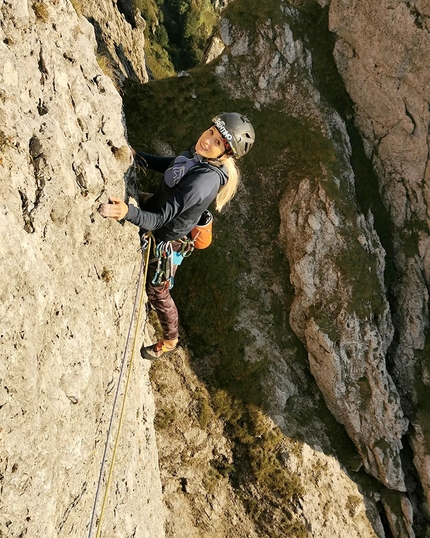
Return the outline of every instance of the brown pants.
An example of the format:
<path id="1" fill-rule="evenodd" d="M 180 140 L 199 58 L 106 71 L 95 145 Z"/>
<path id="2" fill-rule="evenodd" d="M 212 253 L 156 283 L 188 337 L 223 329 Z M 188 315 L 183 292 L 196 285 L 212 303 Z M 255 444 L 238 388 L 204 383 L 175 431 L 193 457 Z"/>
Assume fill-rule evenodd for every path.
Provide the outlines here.
<path id="1" fill-rule="evenodd" d="M 170 293 L 169 287 L 169 283 L 165 282 L 160 285 L 153 285 L 152 281 L 156 272 L 157 264 L 157 259 L 154 259 L 149 262 L 146 287 L 147 296 L 150 303 L 157 313 L 163 332 L 163 336 L 165 340 L 173 340 L 178 338 L 178 324 L 179 324 L 177 308 Z M 173 250 L 180 250 L 181 246 L 180 242 L 172 241 Z M 173 265 L 172 270 L 172 275 L 175 276 L 178 266 Z"/>

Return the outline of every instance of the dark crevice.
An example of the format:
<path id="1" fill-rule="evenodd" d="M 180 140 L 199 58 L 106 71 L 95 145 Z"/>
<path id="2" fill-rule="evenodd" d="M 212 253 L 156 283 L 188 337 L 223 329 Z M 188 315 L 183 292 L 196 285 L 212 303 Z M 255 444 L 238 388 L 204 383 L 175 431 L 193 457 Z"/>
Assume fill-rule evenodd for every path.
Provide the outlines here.
<path id="1" fill-rule="evenodd" d="M 49 109 L 48 108 L 40 98 L 39 101 L 37 108 L 39 115 L 42 116 L 48 113 Z"/>
<path id="2" fill-rule="evenodd" d="M 127 57 L 124 51 L 123 44 L 115 45 L 115 50 L 116 54 L 122 65 L 129 79 L 134 80 L 138 82 L 140 80 L 135 71 L 133 67 L 132 63 Z"/>
<path id="3" fill-rule="evenodd" d="M 402 466 L 405 476 L 405 481 L 409 499 L 413 507 L 414 513 L 414 517 L 413 526 L 416 536 L 424 536 L 425 533 L 426 523 L 424 516 L 426 499 L 418 473 L 413 463 L 414 454 L 410 442 L 410 438 L 414 431 L 413 425 L 411 425 L 408 432 L 402 439 L 402 443 L 403 447 L 401 455 L 402 459 Z"/>
<path id="4" fill-rule="evenodd" d="M 72 165 L 73 172 L 74 170 L 76 182 L 80 190 L 83 197 L 86 197 L 88 194 L 88 188 L 86 180 L 84 175 L 79 166 L 76 166 L 74 162 Z"/>
<path id="5" fill-rule="evenodd" d="M 379 512 L 380 519 L 384 530 L 385 536 L 385 538 L 398 538 L 393 535 L 393 534 L 382 502 L 377 502 L 376 505 Z"/>
<path id="6" fill-rule="evenodd" d="M 87 488 L 87 484 L 88 483 L 84 482 L 81 492 L 74 498 L 65 511 L 60 523 L 58 526 L 58 532 L 60 532 L 64 526 L 71 512 L 77 505 L 80 501 L 83 496 L 86 492 Z"/>
<path id="7" fill-rule="evenodd" d="M 117 0 L 117 5 L 118 9 L 124 16 L 127 22 L 131 25 L 133 29 L 136 28 L 136 23 L 133 10 L 133 0 Z"/>
<path id="8" fill-rule="evenodd" d="M 34 233 L 33 212 L 39 205 L 41 201 L 45 185 L 45 181 L 41 171 L 45 164 L 45 157 L 42 151 L 42 146 L 40 140 L 34 135 L 30 140 L 29 145 L 30 161 L 33 166 L 35 182 L 35 193 L 33 202 L 30 200 L 28 196 L 23 190 L 19 190 L 21 201 L 22 211 L 24 223 L 24 229 L 29 233 Z"/>
<path id="9" fill-rule="evenodd" d="M 181 478 L 180 479 L 181 491 L 186 493 L 187 491 L 187 478 L 183 477 Z"/>
<path id="10" fill-rule="evenodd" d="M 29 201 L 27 196 L 23 191 L 19 190 L 19 195 L 20 193 L 22 211 L 24 223 L 24 230 L 28 233 L 34 233 L 35 230 L 33 224 L 31 216 L 31 210 L 29 210 Z"/>
<path id="11" fill-rule="evenodd" d="M 70 55 L 66 54 L 68 53 L 63 53 L 63 58 L 70 62 L 71 64 L 75 64 L 76 62 L 75 58 L 74 58 Z"/>
<path id="12" fill-rule="evenodd" d="M 140 80 L 135 71 L 130 61 L 126 55 L 122 44 L 115 44 L 115 51 L 117 55 L 117 59 L 113 57 L 106 42 L 105 36 L 105 32 L 99 22 L 91 16 L 88 20 L 94 28 L 94 31 L 97 43 L 97 54 L 106 57 L 112 66 L 121 71 L 118 65 L 118 61 L 120 62 L 128 77 L 132 80 L 138 81 Z M 118 7 L 121 11 L 119 1 L 118 3 Z M 134 22 L 134 15 L 133 20 Z"/>
<path id="13" fill-rule="evenodd" d="M 40 83 L 43 86 L 49 74 L 43 56 L 42 47 L 40 50 L 38 64 L 39 69 L 41 73 Z"/>
<path id="14" fill-rule="evenodd" d="M 426 27 L 425 23 L 421 14 L 416 8 L 415 6 L 411 5 L 411 1 L 406 1 L 405 4 L 408 8 L 412 17 L 413 17 L 414 23 L 417 28 L 422 29 Z"/>
<path id="15" fill-rule="evenodd" d="M 413 130 L 411 134 L 414 134 L 416 129 L 416 122 L 414 119 L 412 115 L 409 111 L 405 102 L 405 112 L 406 116 L 410 119 L 413 125 Z"/>

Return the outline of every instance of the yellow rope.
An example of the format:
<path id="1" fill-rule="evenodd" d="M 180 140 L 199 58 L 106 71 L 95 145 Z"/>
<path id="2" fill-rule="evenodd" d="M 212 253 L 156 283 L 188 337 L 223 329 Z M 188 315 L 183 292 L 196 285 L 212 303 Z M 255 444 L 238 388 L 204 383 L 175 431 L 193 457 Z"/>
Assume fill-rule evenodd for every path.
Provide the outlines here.
<path id="1" fill-rule="evenodd" d="M 99 520 L 97 526 L 96 538 L 99 538 L 101 530 L 104 513 L 107 500 L 112 478 L 114 465 L 122 427 L 126 401 L 136 347 L 137 337 L 137 332 L 139 327 L 142 309 L 144 293 L 147 275 L 150 250 L 152 239 L 152 235 L 148 235 L 148 243 L 145 255 L 145 262 L 143 283 L 141 289 L 141 293 L 138 313 L 134 337 L 132 355 L 130 360 L 129 367 L 120 414 L 117 434 L 116 435 L 112 457 L 109 469 L 108 478 L 102 504 Z"/>

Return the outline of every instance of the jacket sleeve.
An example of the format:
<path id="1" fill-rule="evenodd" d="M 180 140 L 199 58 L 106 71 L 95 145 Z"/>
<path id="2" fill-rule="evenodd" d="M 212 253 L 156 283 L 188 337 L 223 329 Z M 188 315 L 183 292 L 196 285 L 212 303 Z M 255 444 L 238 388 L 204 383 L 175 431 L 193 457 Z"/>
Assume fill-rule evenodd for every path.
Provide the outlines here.
<path id="1" fill-rule="evenodd" d="M 142 152 L 137 152 L 135 159 L 138 164 L 140 164 L 142 158 L 144 161 L 144 165 L 149 169 L 163 173 L 168 169 L 172 161 L 175 157 L 174 156 L 170 157 L 163 157 Z"/>
<path id="2" fill-rule="evenodd" d="M 125 219 L 142 229 L 150 231 L 156 230 L 160 228 L 177 217 L 182 213 L 191 207 L 201 202 L 209 196 L 215 196 L 219 186 L 219 181 L 218 177 L 208 175 L 207 180 L 199 181 L 202 172 L 198 171 L 195 173 L 190 173 L 182 180 L 172 196 L 157 210 L 153 212 L 143 210 L 129 203 L 129 209 Z M 209 177 L 213 178 L 210 181 Z"/>

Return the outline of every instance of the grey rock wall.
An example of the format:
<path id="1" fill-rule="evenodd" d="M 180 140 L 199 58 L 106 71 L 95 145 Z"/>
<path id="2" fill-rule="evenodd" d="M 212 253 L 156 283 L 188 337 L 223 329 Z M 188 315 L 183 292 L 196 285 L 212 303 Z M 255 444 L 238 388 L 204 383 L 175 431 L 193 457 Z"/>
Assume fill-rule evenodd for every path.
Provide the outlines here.
<path id="1" fill-rule="evenodd" d="M 281 207 L 281 233 L 292 269 L 291 278 L 296 291 L 291 318 L 292 328 L 307 345 L 312 371 L 329 407 L 341 423 L 346 425 L 349 434 L 356 444 L 367 469 L 391 488 L 405 490 L 400 460 L 401 438 L 406 431 L 407 423 L 400 408 L 397 390 L 386 370 L 385 356 L 394 334 L 383 283 L 384 253 L 370 222 L 356 210 L 354 199 L 352 169 L 349 177 L 324 179 L 348 184 L 351 191 L 346 202 L 350 207 L 350 216 L 339 213 L 336 198 L 324 189 L 324 182 L 303 181 L 293 192 L 287 188 Z M 227 45 L 231 45 L 232 57 L 256 56 L 260 64 L 257 70 L 258 87 L 256 91 L 252 83 L 256 73 L 243 61 L 226 63 L 217 69 L 224 83 L 240 79 L 242 83 L 241 92 L 249 92 L 258 105 L 284 100 L 286 108 L 296 115 L 306 115 L 327 131 L 331 128 L 328 113 L 320 103 L 320 96 L 313 86 L 309 70 L 311 62 L 310 54 L 299 40 L 294 40 L 290 27 L 276 28 L 267 24 L 254 44 L 246 33 L 239 34 L 224 20 L 222 35 Z M 372 303 L 364 305 L 362 314 L 348 309 L 355 294 L 353 276 L 340 267 L 341 256 L 349 258 L 351 247 L 359 251 L 356 256 L 367 259 L 369 266 L 369 280 L 376 289 L 382 304 L 377 322 Z M 309 76 L 302 76 L 299 83 L 290 73 L 298 67 Z M 340 149 L 339 160 L 348 158 L 349 148 L 347 143 Z M 340 130 L 341 139 L 347 138 L 340 122 L 333 130 Z M 327 323 L 335 335 L 334 339 L 328 336 Z M 232 91 L 238 92 L 237 83 L 233 82 Z M 275 42 L 275 50 L 267 44 Z"/>
<path id="2" fill-rule="evenodd" d="M 390 354 L 394 365 L 393 375 L 412 423 L 411 438 L 415 454 L 414 460 L 427 498 L 427 513 L 430 494 L 428 441 L 424 432 L 427 419 L 424 413 L 416 411 L 426 407 L 418 392 L 428 391 L 428 382 L 425 345 L 429 321 L 428 303 L 429 297 L 429 177 L 429 120 L 430 81 L 429 62 L 430 47 L 429 28 L 430 3 L 426 1 L 418 2 L 383 1 L 373 5 L 350 0 L 346 2 L 331 1 L 329 13 L 330 28 L 336 35 L 335 59 L 355 106 L 356 113 L 355 120 L 363 136 L 368 154 L 378 175 L 380 194 L 391 219 L 393 230 L 394 258 L 398 278 L 394 287 L 393 318 L 397 336 Z"/>
<path id="3" fill-rule="evenodd" d="M 0 289 L 0 423 L 0 474 L 1 488 L 0 535 L 10 537 L 29 536 L 36 537 L 85 536 L 88 530 L 107 431 L 130 319 L 140 263 L 139 242 L 134 228 L 103 220 L 96 209 L 108 192 L 123 193 L 131 161 L 125 135 L 121 99 L 110 79 L 102 73 L 96 60 L 96 43 L 92 26 L 65 0 L 46 3 L 18 0 L 12 3 L 0 1 L 0 217 L 2 236 L 0 243 L 1 264 Z M 102 528 L 105 536 L 164 536 L 164 516 L 153 423 L 154 405 L 148 379 L 148 368 L 140 358 L 138 347 L 125 412 L 124 425 Z M 143 318 L 138 329 L 138 346 L 143 342 Z M 119 416 L 114 417 L 115 434 Z M 111 460 L 112 444 L 107 453 Z"/>
<path id="4" fill-rule="evenodd" d="M 148 76 L 146 67 L 144 47 L 145 43 L 144 32 L 146 24 L 139 11 L 134 9 L 132 1 L 124 1 L 102 2 L 91 0 L 81 2 L 77 1 L 78 10 L 93 24 L 96 39 L 98 53 L 105 56 L 109 62 L 120 85 L 126 78 L 144 83 L 148 82 Z"/>

